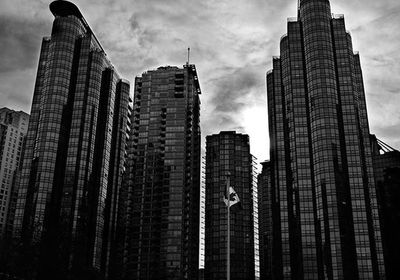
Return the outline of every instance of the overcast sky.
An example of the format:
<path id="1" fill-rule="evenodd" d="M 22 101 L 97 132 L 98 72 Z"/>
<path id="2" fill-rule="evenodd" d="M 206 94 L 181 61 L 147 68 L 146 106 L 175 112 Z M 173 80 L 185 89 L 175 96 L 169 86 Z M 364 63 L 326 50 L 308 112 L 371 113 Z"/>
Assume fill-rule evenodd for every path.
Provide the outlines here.
<path id="1" fill-rule="evenodd" d="M 190 62 L 196 64 L 202 90 L 201 124 L 203 137 L 221 130 L 234 130 L 250 135 L 252 153 L 261 161 L 269 158 L 265 73 L 271 68 L 272 56 L 279 55 L 279 39 L 286 31 L 287 18 L 296 16 L 297 0 L 74 0 L 97 36 L 121 76 L 130 80 L 147 70 L 166 65 L 182 66 L 187 60 L 187 47 L 192 48 Z M 396 0 L 331 0 L 332 12 L 345 15 L 346 27 L 352 33 L 354 50 L 360 53 L 366 91 L 371 132 L 375 134 L 382 140 L 395 148 L 400 149 L 400 2 Z M 6 106 L 18 110 L 30 111 L 35 77 L 42 37 L 50 35 L 53 17 L 48 8 L 50 0 L 0 0 L 0 107 Z"/>

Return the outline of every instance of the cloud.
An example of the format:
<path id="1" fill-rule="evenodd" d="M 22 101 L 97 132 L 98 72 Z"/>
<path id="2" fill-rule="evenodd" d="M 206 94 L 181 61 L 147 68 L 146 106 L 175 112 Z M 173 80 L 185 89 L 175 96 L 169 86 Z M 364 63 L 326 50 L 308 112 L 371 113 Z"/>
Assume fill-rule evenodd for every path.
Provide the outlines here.
<path id="1" fill-rule="evenodd" d="M 36 75 L 36 70 L 38 62 L 42 38 L 50 30 L 48 22 L 41 19 L 35 19 L 31 17 L 14 17 L 10 15 L 0 14 L 0 66 L 0 103 L 1 107 L 6 106 L 19 110 L 23 110 L 29 113 L 33 92 L 33 87 Z"/>
<path id="2" fill-rule="evenodd" d="M 133 77 L 162 65 L 173 65 L 182 66 L 187 61 L 187 47 L 191 48 L 190 62 L 196 64 L 202 90 L 202 102 L 201 123 L 203 136 L 223 130 L 235 130 L 250 134 L 253 153 L 260 159 L 268 158 L 268 144 L 265 72 L 272 67 L 272 56 L 279 55 L 279 41 L 281 36 L 287 32 L 287 18 L 297 15 L 295 0 L 253 0 L 249 1 L 239 0 L 176 0 L 172 1 L 158 0 L 74 0 L 95 33 L 121 76 L 133 81 Z M 400 6 L 397 0 L 373 1 L 361 1 L 331 0 L 332 12 L 345 14 L 346 26 L 352 33 L 354 49 L 360 51 L 368 104 L 371 131 L 377 133 L 380 138 L 390 138 L 399 149 L 400 137 L 390 134 L 390 128 L 397 128 L 400 102 L 399 60 L 400 32 L 398 21 Z M 1 46 L 0 61 L 3 68 L 0 73 L 0 104 L 23 109 L 29 111 L 33 89 L 40 46 L 42 37 L 50 34 L 53 17 L 48 8 L 50 0 L 1 0 L 0 5 L 0 26 Z"/>
<path id="3" fill-rule="evenodd" d="M 7 107 L 12 108 L 16 110 L 22 110 L 29 113 L 30 111 L 31 103 L 33 95 L 33 86 L 36 75 L 36 69 L 29 69 L 25 70 L 18 70 L 7 73 L 0 73 L 0 107 Z"/>
<path id="4" fill-rule="evenodd" d="M 23 70 L 35 67 L 37 63 L 37 56 L 31 54 L 33 53 L 37 54 L 39 51 L 41 43 L 41 37 L 37 34 L 40 33 L 45 34 L 48 28 L 48 23 L 41 21 L 37 22 L 29 20 L 0 16 L 0 49 L 2 50 L 0 53 L 0 73 L 6 73 L 18 70 Z"/>
<path id="5" fill-rule="evenodd" d="M 229 113 L 238 111 L 247 103 L 246 100 L 250 101 L 255 93 L 253 89 L 257 89 L 263 86 L 263 84 L 258 77 L 258 73 L 249 67 L 242 67 L 244 68 L 231 69 L 227 69 L 224 71 L 225 75 L 220 78 L 213 81 L 215 83 L 216 91 L 211 100 L 212 103 L 216 105 L 213 113 Z"/>
<path id="6" fill-rule="evenodd" d="M 400 150 L 400 108 L 398 104 L 400 104 L 400 66 L 398 62 L 400 58 L 399 48 L 400 44 L 400 31 L 398 21 L 400 14 L 400 4 L 391 5 L 391 0 L 383 3 L 379 2 L 380 7 L 371 19 L 354 29 L 353 34 L 353 38 L 357 38 L 358 43 L 361 50 L 360 54 L 366 91 L 366 96 L 368 107 L 371 132 L 377 134 L 377 137 L 383 139 L 390 145 Z"/>

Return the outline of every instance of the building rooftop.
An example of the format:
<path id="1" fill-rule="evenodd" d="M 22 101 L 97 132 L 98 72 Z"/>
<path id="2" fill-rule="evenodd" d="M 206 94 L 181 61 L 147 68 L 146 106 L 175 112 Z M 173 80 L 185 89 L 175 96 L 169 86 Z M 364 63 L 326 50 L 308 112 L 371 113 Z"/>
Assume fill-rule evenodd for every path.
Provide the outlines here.
<path id="1" fill-rule="evenodd" d="M 102 52 L 103 52 L 105 56 L 106 54 L 103 48 L 92 30 L 88 24 L 77 6 L 71 2 L 62 0 L 57 0 L 52 2 L 49 6 L 50 10 L 55 17 L 65 17 L 70 15 L 75 16 L 80 19 L 83 24 L 87 30 L 89 32 L 92 34 L 95 40 Z"/>
<path id="2" fill-rule="evenodd" d="M 49 7 L 54 16 L 60 16 L 64 17 L 69 15 L 73 15 L 79 18 L 83 18 L 83 16 L 80 11 L 78 7 L 74 4 L 68 1 L 58 0 L 53 2 L 52 2 Z"/>

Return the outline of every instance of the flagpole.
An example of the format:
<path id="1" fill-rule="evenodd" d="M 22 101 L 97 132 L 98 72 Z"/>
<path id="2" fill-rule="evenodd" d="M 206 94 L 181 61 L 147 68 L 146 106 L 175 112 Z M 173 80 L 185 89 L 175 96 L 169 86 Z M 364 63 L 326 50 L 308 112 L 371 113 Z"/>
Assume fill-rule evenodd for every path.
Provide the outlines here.
<path id="1" fill-rule="evenodd" d="M 230 280 L 230 175 L 228 172 L 227 179 L 227 187 L 226 191 L 227 195 L 227 280 Z"/>

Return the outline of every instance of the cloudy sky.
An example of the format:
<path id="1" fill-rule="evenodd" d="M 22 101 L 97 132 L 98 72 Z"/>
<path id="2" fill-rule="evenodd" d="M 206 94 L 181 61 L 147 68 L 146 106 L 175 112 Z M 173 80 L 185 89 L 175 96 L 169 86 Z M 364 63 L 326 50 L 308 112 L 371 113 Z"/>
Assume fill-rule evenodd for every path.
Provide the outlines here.
<path id="1" fill-rule="evenodd" d="M 122 76 L 130 80 L 145 71 L 163 65 L 183 65 L 186 61 L 188 46 L 192 49 L 190 62 L 196 64 L 202 89 L 202 104 L 201 119 L 203 136 L 225 130 L 234 130 L 250 135 L 252 153 L 261 161 L 269 157 L 265 80 L 265 72 L 271 68 L 271 57 L 279 54 L 279 39 L 286 31 L 286 18 L 296 16 L 297 0 L 74 0 L 99 39 L 111 60 Z M 360 52 L 366 90 L 371 131 L 381 139 L 395 148 L 400 149 L 400 2 L 396 0 L 331 0 L 332 12 L 345 15 L 347 29 L 352 33 L 354 49 Z M 0 105 L 29 112 L 42 36 L 50 35 L 53 17 L 48 8 L 50 0 L 0 0 Z"/>

